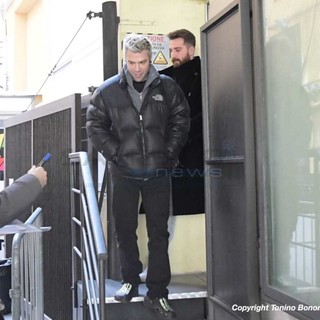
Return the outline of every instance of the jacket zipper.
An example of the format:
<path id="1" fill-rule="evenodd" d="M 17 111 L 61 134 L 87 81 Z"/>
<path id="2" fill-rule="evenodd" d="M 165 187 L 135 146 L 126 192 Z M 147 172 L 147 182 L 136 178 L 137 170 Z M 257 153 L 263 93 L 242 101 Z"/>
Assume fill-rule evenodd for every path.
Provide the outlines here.
<path id="1" fill-rule="evenodd" d="M 142 143 L 143 156 L 144 160 L 144 165 L 146 171 L 146 151 L 145 146 L 144 133 L 143 122 L 143 118 L 142 114 L 139 114 L 139 120 L 140 128 Z"/>

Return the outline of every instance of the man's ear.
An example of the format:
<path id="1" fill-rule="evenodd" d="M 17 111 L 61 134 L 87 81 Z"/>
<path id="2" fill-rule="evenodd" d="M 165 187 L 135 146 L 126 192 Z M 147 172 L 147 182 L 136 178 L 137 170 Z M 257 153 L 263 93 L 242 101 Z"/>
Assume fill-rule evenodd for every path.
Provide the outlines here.
<path id="1" fill-rule="evenodd" d="M 194 57 L 195 51 L 195 47 L 194 46 L 190 46 L 188 49 L 189 56 L 190 56 L 192 60 Z"/>

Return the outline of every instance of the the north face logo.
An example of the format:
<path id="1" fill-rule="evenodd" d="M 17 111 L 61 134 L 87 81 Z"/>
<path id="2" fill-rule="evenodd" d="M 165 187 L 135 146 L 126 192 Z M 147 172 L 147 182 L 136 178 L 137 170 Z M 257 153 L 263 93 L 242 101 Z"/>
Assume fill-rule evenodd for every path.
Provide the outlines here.
<path id="1" fill-rule="evenodd" d="M 163 101 L 164 100 L 162 95 L 161 94 L 157 94 L 151 97 L 156 101 Z"/>

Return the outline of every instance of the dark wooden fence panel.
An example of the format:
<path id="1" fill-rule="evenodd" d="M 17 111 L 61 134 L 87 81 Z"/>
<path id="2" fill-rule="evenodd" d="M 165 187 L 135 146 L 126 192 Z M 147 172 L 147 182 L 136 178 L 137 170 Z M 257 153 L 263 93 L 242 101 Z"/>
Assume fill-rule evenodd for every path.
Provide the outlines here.
<path id="1" fill-rule="evenodd" d="M 71 289 L 72 285 L 71 268 L 71 238 L 70 207 L 70 179 L 68 155 L 71 152 L 81 151 L 81 98 L 80 94 L 74 94 L 6 120 L 5 127 L 6 152 L 5 157 L 6 168 L 5 170 L 6 184 L 9 178 L 17 178 L 28 170 L 33 163 L 37 164 L 48 151 L 53 156 L 45 165 L 48 175 L 48 184 L 34 205 L 34 209 L 39 206 L 43 208 L 44 225 L 53 227 L 50 231 L 44 235 L 44 311 L 50 318 L 58 320 L 72 319 L 72 301 Z M 20 220 L 27 218 L 30 214 L 31 210 Z M 10 245 L 6 244 L 9 249 Z"/>

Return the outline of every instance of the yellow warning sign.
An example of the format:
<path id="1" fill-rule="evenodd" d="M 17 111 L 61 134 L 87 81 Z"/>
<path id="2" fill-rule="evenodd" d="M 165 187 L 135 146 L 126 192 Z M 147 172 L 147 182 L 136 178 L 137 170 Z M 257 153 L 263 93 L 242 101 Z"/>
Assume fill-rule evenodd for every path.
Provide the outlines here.
<path id="1" fill-rule="evenodd" d="M 153 62 L 153 64 L 164 65 L 168 64 L 168 63 L 163 53 L 161 52 L 163 51 L 159 51 L 156 56 Z"/>

